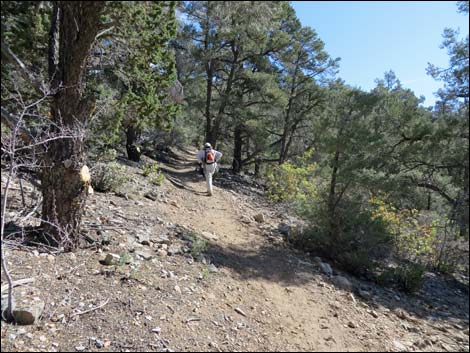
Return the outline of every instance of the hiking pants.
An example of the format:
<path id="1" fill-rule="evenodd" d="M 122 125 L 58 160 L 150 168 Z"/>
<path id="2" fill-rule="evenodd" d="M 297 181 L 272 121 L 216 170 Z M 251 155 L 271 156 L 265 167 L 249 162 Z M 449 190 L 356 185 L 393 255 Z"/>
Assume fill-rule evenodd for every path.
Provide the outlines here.
<path id="1" fill-rule="evenodd" d="M 213 175 L 216 170 L 216 163 L 212 163 L 214 164 L 204 164 L 204 174 L 206 179 L 207 187 L 207 191 L 211 196 L 213 191 L 212 184 L 212 179 Z"/>

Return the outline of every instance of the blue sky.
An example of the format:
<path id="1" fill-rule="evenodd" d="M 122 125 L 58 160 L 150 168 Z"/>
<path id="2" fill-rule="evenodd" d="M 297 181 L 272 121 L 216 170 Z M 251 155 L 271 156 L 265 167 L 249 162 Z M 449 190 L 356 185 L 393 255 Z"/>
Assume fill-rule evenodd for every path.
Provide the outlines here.
<path id="1" fill-rule="evenodd" d="M 412 89 L 418 97 L 423 94 L 426 98 L 424 106 L 433 105 L 435 101 L 434 92 L 444 84 L 425 74 L 428 61 L 440 67 L 448 67 L 448 56 L 445 49 L 440 49 L 444 28 L 460 29 L 460 38 L 467 36 L 469 31 L 468 15 L 457 12 L 456 2 L 452 1 L 294 1 L 291 2 L 302 25 L 313 27 L 324 42 L 326 51 L 333 57 L 341 57 L 339 77 L 345 80 L 347 84 L 369 90 L 374 87 L 376 78 L 383 78 L 383 74 L 390 69 L 394 71 L 404 87 Z"/>

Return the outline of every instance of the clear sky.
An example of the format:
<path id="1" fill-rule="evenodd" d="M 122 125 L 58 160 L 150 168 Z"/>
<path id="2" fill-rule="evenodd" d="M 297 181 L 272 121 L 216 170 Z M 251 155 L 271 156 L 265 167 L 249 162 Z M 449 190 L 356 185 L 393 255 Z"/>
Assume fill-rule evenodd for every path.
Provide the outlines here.
<path id="1" fill-rule="evenodd" d="M 383 74 L 390 69 L 394 71 L 404 87 L 409 88 L 418 96 L 422 95 L 426 98 L 424 106 L 433 105 L 435 101 L 434 93 L 444 84 L 425 74 L 428 62 L 441 67 L 448 67 L 449 58 L 446 49 L 440 49 L 444 28 L 460 29 L 460 38 L 467 36 L 469 32 L 468 14 L 457 13 L 456 1 L 294 1 L 291 2 L 302 25 L 312 27 L 324 42 L 326 51 L 333 57 L 341 57 L 339 77 L 345 80 L 347 84 L 369 90 L 374 87 L 376 78 L 383 78 Z"/>

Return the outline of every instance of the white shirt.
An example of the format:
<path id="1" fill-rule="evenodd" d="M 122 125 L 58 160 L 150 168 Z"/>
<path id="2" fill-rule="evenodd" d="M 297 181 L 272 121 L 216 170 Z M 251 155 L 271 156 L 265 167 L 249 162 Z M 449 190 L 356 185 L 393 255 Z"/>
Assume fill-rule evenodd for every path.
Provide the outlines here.
<path id="1" fill-rule="evenodd" d="M 199 163 L 203 163 L 204 162 L 205 154 L 205 150 L 200 150 L 197 154 L 196 156 L 197 160 Z M 215 162 L 218 162 L 222 156 L 222 153 L 218 151 L 211 149 L 212 153 L 214 154 Z"/>

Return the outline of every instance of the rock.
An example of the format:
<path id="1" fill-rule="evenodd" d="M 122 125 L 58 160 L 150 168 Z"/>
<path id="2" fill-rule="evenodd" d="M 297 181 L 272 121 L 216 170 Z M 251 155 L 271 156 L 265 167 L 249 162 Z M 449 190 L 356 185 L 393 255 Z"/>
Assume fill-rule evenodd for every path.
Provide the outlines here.
<path id="1" fill-rule="evenodd" d="M 170 245 L 171 244 L 171 240 L 165 235 L 159 235 L 158 238 L 154 238 L 153 240 L 155 243 L 162 244 Z"/>
<path id="2" fill-rule="evenodd" d="M 101 236 L 101 244 L 104 245 L 110 245 L 111 242 L 109 234 L 105 233 L 102 233 Z"/>
<path id="3" fill-rule="evenodd" d="M 287 236 L 288 237 L 290 236 L 291 226 L 285 223 L 280 223 L 278 226 L 278 231 L 282 234 Z"/>
<path id="4" fill-rule="evenodd" d="M 139 238 L 139 243 L 143 245 L 150 245 L 150 238 L 149 234 L 145 233 L 142 233 L 137 236 L 138 240 Z"/>
<path id="5" fill-rule="evenodd" d="M 173 256 L 171 255 L 181 254 L 183 253 L 182 248 L 181 246 L 175 245 L 171 245 L 168 250 L 168 255 Z"/>
<path id="6" fill-rule="evenodd" d="M 98 339 L 95 340 L 95 345 L 97 348 L 101 348 L 104 347 L 104 342 L 102 340 Z"/>
<path id="7" fill-rule="evenodd" d="M 317 256 L 313 258 L 314 262 L 318 264 L 319 266 L 322 262 L 322 259 L 319 257 Z"/>
<path id="8" fill-rule="evenodd" d="M 178 203 L 174 200 L 173 200 L 169 203 L 173 206 L 179 208 L 179 207 Z"/>
<path id="9" fill-rule="evenodd" d="M 150 260 L 154 258 L 154 256 L 153 252 L 147 249 L 143 249 L 145 250 L 138 250 L 134 253 L 138 256 L 144 259 L 145 260 Z"/>
<path id="10" fill-rule="evenodd" d="M 210 264 L 208 267 L 208 271 L 211 273 L 216 273 L 218 272 L 218 268 L 213 264 Z"/>
<path id="11" fill-rule="evenodd" d="M 261 213 L 259 213 L 254 216 L 255 221 L 259 223 L 263 223 L 265 222 L 265 218 L 263 214 Z"/>
<path id="12" fill-rule="evenodd" d="M 145 192 L 144 197 L 153 201 L 156 201 L 158 198 L 158 194 L 154 193 L 156 192 L 151 191 L 146 193 Z"/>
<path id="13" fill-rule="evenodd" d="M 398 350 L 399 351 L 406 351 L 407 349 L 400 341 L 394 340 L 393 342 L 394 348 Z"/>
<path id="14" fill-rule="evenodd" d="M 324 274 L 325 273 L 328 276 L 332 276 L 333 272 L 333 271 L 330 265 L 327 263 L 322 262 L 320 265 L 319 265 Z"/>
<path id="15" fill-rule="evenodd" d="M 174 287 L 174 289 L 178 294 L 182 294 L 181 288 L 177 285 Z"/>
<path id="16" fill-rule="evenodd" d="M 215 235 L 209 232 L 203 231 L 201 234 L 202 236 L 208 240 L 212 240 L 213 241 L 218 240 L 218 236 Z"/>
<path id="17" fill-rule="evenodd" d="M 371 296 L 370 292 L 363 290 L 358 290 L 358 295 L 363 298 L 366 299 L 370 299 L 372 295 Z"/>
<path id="18" fill-rule="evenodd" d="M 241 220 L 242 223 L 249 224 L 251 223 L 251 221 L 249 217 L 245 215 L 243 215 L 240 220 Z"/>
<path id="19" fill-rule="evenodd" d="M 116 254 L 108 253 L 110 254 L 106 254 L 105 258 L 100 260 L 100 263 L 107 266 L 114 265 L 118 263 L 119 263 L 120 256 Z"/>
<path id="20" fill-rule="evenodd" d="M 154 327 L 156 328 L 152 329 L 152 332 L 159 334 L 161 332 L 161 328 L 159 327 Z"/>
<path id="21" fill-rule="evenodd" d="M 338 287 L 344 290 L 350 291 L 353 289 L 353 285 L 352 284 L 346 277 L 340 276 L 335 276 L 334 278 L 333 276 L 332 282 Z"/>
<path id="22" fill-rule="evenodd" d="M 348 323 L 348 327 L 353 328 L 357 328 L 357 326 L 354 322 L 350 321 Z"/>
<path id="23" fill-rule="evenodd" d="M 81 345 L 77 346 L 75 348 L 76 351 L 83 351 L 87 348 L 85 346 Z"/>
<path id="24" fill-rule="evenodd" d="M 18 287 L 13 290 L 14 294 L 14 298 L 12 314 L 16 324 L 23 325 L 32 325 L 39 319 L 43 312 L 45 305 L 44 301 L 40 297 L 40 293 L 38 289 L 31 287 Z M 3 314 L 7 310 L 8 302 L 8 298 L 5 294 L 1 299 L 1 310 L 2 316 L 7 316 Z"/>
<path id="25" fill-rule="evenodd" d="M 54 263 L 55 261 L 55 257 L 53 255 L 49 255 L 48 254 L 47 259 L 50 263 Z"/>
<path id="26" fill-rule="evenodd" d="M 368 311 L 370 315 L 371 315 L 375 318 L 378 318 L 379 316 L 377 312 L 373 310 L 372 311 Z"/>
<path id="27" fill-rule="evenodd" d="M 168 255 L 167 251 L 162 249 L 159 249 L 157 252 L 158 255 L 162 257 L 164 257 Z"/>

